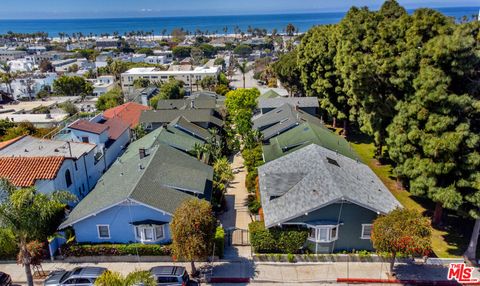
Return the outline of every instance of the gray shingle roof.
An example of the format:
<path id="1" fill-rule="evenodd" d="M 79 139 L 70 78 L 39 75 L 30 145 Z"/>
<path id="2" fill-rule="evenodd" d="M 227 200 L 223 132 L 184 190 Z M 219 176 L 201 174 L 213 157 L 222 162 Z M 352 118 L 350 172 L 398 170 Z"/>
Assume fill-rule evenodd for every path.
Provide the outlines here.
<path id="1" fill-rule="evenodd" d="M 124 201 L 128 199 L 132 199 L 168 213 L 173 213 L 178 206 L 186 199 L 191 198 L 190 193 L 197 193 L 209 199 L 211 191 L 213 176 L 213 168 L 184 153 L 162 143 L 157 143 L 155 135 L 159 134 L 153 132 L 130 145 L 125 154 L 120 157 L 101 178 L 93 190 L 74 208 L 60 228 L 64 228 L 92 215 Z M 140 160 L 139 147 L 147 148 L 147 156 Z"/>
<path id="2" fill-rule="evenodd" d="M 266 226 L 270 227 L 287 221 L 340 200 L 344 199 L 369 209 L 382 213 L 388 213 L 396 207 L 401 205 L 368 166 L 364 164 L 317 145 L 311 144 L 301 149 L 265 164 L 259 168 L 259 180 L 262 206 L 263 208 Z"/>
<path id="3" fill-rule="evenodd" d="M 142 112 L 140 119 L 140 123 L 170 123 L 181 115 L 191 122 L 195 123 L 197 122 L 199 123 L 208 122 L 220 127 L 224 126 L 223 125 L 223 121 L 219 118 L 214 115 L 214 109 L 196 109 L 180 110 L 151 110 Z"/>
<path id="4" fill-rule="evenodd" d="M 171 122 L 169 125 L 192 135 L 196 137 L 198 137 L 205 141 L 207 141 L 211 136 L 210 132 L 208 130 L 201 127 L 189 121 L 185 118 L 185 117 L 181 116 Z"/>
<path id="5" fill-rule="evenodd" d="M 258 117 L 253 119 L 253 128 L 261 131 L 264 140 L 267 140 L 305 122 L 310 122 L 319 125 L 323 124 L 320 119 L 305 112 L 301 110 L 298 110 L 293 106 L 287 103 L 269 112 Z"/>
<path id="6" fill-rule="evenodd" d="M 260 109 L 265 108 L 276 108 L 281 106 L 287 103 L 293 106 L 297 106 L 302 108 L 305 107 L 312 107 L 319 108 L 319 105 L 318 98 L 314 97 L 277 97 L 273 98 L 259 98 L 258 102 L 258 106 Z"/>

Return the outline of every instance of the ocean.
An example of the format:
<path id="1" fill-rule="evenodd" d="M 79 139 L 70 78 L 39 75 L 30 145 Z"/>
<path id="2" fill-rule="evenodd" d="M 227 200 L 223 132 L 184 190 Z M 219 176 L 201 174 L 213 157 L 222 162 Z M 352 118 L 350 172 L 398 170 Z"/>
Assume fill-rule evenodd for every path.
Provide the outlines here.
<path id="1" fill-rule="evenodd" d="M 0 35 L 11 31 L 19 33 L 45 32 L 54 37 L 61 32 L 69 34 L 81 32 L 85 35 L 99 35 L 103 33 L 112 34 L 117 31 L 122 36 L 125 32 L 138 31 L 153 31 L 155 35 L 160 35 L 164 29 L 167 36 L 174 28 L 182 28 L 193 33 L 198 29 L 210 33 L 224 34 L 224 27 L 228 28 L 227 33 L 233 34 L 236 26 L 246 33 L 248 27 L 267 29 L 270 33 L 274 29 L 281 33 L 289 22 L 293 24 L 303 33 L 314 25 L 338 23 L 347 12 L 324 12 L 322 13 L 296 14 L 285 14 L 222 16 L 171 17 L 143 18 L 119 18 L 97 19 L 58 19 L 36 20 L 0 20 Z M 454 7 L 450 8 L 435 8 L 446 15 L 459 19 L 464 16 L 471 17 L 478 14 L 480 7 Z"/>

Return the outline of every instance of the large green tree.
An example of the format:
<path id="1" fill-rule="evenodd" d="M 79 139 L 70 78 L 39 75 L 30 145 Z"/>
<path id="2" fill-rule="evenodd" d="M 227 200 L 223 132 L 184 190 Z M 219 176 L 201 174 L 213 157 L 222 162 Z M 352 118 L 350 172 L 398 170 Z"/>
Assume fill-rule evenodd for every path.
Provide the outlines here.
<path id="1" fill-rule="evenodd" d="M 402 98 L 403 94 L 392 80 L 397 70 L 396 59 L 403 49 L 404 33 L 405 29 L 401 29 L 401 22 L 403 17 L 408 17 L 404 9 L 394 1 L 386 1 L 378 12 L 373 12 L 365 8 L 351 8 L 344 19 L 339 23 L 339 32 L 340 38 L 335 59 L 335 63 L 341 76 L 343 85 L 342 92 L 348 96 L 350 107 L 350 116 L 356 119 L 362 131 L 374 137 L 374 141 L 377 148 L 376 155 L 381 156 L 386 134 L 385 129 L 390 123 L 395 113 L 394 108 L 397 102 Z"/>
<path id="2" fill-rule="evenodd" d="M 301 71 L 300 67 L 297 63 L 297 51 L 296 49 L 280 56 L 279 60 L 272 65 L 277 78 L 278 78 L 284 87 L 288 90 L 291 95 L 301 95 L 303 92 L 303 86 L 301 80 Z"/>
<path id="3" fill-rule="evenodd" d="M 191 262 L 191 269 L 192 275 L 196 275 L 195 261 L 205 259 L 212 253 L 214 236 L 215 235 L 216 223 L 210 203 L 204 200 L 200 200 L 196 198 L 192 198 L 183 202 L 180 207 L 178 207 L 173 216 L 172 222 L 170 226 L 172 235 L 172 250 L 177 259 L 184 259 Z"/>
<path id="4" fill-rule="evenodd" d="M 124 100 L 124 97 L 120 88 L 117 87 L 113 89 L 104 94 L 100 95 L 97 100 L 96 105 L 97 110 L 102 111 L 104 111 L 110 108 L 116 107 L 117 106 L 123 104 Z"/>
<path id="5" fill-rule="evenodd" d="M 241 109 L 247 109 L 252 111 L 257 105 L 256 101 L 260 93 L 258 89 L 254 88 L 248 89 L 239 89 L 231 91 L 226 94 L 226 99 L 225 104 L 228 112 L 232 115 L 237 113 Z"/>
<path id="6" fill-rule="evenodd" d="M 53 86 L 53 91 L 56 95 L 63 96 L 80 96 L 82 99 L 89 95 L 93 94 L 93 87 L 91 83 L 85 80 L 85 78 L 77 76 L 62 76 L 54 81 Z"/>
<path id="7" fill-rule="evenodd" d="M 20 251 L 19 255 L 22 259 L 21 263 L 24 266 L 28 285 L 33 286 L 33 280 L 30 266 L 31 260 L 30 252 L 27 247 L 28 243 L 35 240 L 46 240 L 46 235 L 49 229 L 57 226 L 52 226 L 52 220 L 56 218 L 64 209 L 68 201 L 73 201 L 74 199 L 70 193 L 62 192 L 55 192 L 50 195 L 37 192 L 34 188 L 20 189 L 16 189 L 4 181 L 2 181 L 2 185 L 1 192 L 3 192 L 0 202 L 0 225 L 5 228 L 11 229 L 14 235 Z"/>
<path id="8" fill-rule="evenodd" d="M 343 92 L 343 84 L 335 60 L 339 39 L 338 27 L 333 25 L 326 26 L 317 26 L 308 31 L 302 40 L 298 53 L 298 64 L 301 71 L 301 80 L 305 89 L 307 96 L 314 96 L 319 98 L 320 107 L 327 112 L 329 116 L 333 118 L 333 126 L 336 127 L 336 119 L 344 120 L 344 129 L 347 130 L 347 124 L 350 119 L 349 114 L 350 107 L 346 93 Z"/>
<path id="9" fill-rule="evenodd" d="M 389 136 L 387 140 L 390 156 L 397 164 L 395 170 L 397 175 L 407 180 L 411 192 L 416 195 L 427 196 L 437 204 L 433 222 L 437 224 L 441 221 L 442 208 L 457 209 L 473 203 L 473 208 L 468 207 L 468 211 L 476 218 L 478 218 L 480 203 L 480 195 L 478 187 L 478 173 L 480 169 L 480 139 L 478 121 L 480 114 L 480 103 L 479 98 L 480 82 L 476 80 L 480 66 L 480 59 L 476 42 L 469 29 L 459 26 L 453 34 L 438 36 L 428 42 L 423 49 L 419 73 L 413 82 L 415 94 L 397 105 L 398 112 L 388 130 Z"/>

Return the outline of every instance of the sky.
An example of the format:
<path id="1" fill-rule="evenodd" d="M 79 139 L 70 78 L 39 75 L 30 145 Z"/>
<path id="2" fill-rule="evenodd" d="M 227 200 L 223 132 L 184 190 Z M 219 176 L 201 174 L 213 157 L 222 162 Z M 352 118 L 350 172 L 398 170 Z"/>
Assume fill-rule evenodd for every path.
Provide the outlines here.
<path id="1" fill-rule="evenodd" d="M 377 8 L 384 2 L 380 0 L 233 0 L 108 0 L 82 0 L 78 1 L 68 0 L 0 0 L 0 19 L 27 19 L 76 18 L 108 18 L 141 17 L 223 15 L 262 14 L 347 11 L 350 6 L 367 6 L 373 9 Z M 399 0 L 400 4 L 409 9 L 421 7 L 472 7 L 480 6 L 480 0 Z"/>

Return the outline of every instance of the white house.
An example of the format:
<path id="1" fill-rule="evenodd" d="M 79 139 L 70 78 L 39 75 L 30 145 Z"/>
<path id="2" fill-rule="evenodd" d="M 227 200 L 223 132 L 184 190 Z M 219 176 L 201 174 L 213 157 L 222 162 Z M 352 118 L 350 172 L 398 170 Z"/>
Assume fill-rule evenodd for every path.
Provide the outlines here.
<path id="1" fill-rule="evenodd" d="M 154 67 L 140 68 L 133 68 L 129 70 L 121 75 L 122 88 L 126 91 L 133 86 L 134 80 L 141 78 L 148 79 L 152 81 L 165 81 L 172 77 L 179 81 L 183 81 L 187 89 L 191 88 L 197 82 L 208 76 L 212 76 L 216 77 L 221 71 L 221 67 L 217 66 L 213 67 L 197 67 L 192 70 L 176 70 L 178 71 L 170 70 L 166 71 L 158 69 Z"/>
<path id="2" fill-rule="evenodd" d="M 12 72 L 32 72 L 35 66 L 34 61 L 34 59 L 30 57 L 24 57 L 26 58 L 17 59 L 9 61 L 6 63 L 9 65 Z"/>
<path id="3" fill-rule="evenodd" d="M 41 139 L 29 136 L 22 136 L 0 144 L 0 176 L 8 179 L 14 185 L 18 187 L 30 187 L 35 186 L 39 192 L 50 193 L 57 190 L 66 190 L 72 193 L 80 200 L 88 194 L 106 169 L 103 161 L 98 159 L 96 148 L 95 144 L 88 144 L 45 139 Z"/>
<path id="4" fill-rule="evenodd" d="M 28 98 L 34 98 L 45 86 L 52 87 L 54 81 L 57 77 L 57 73 L 45 73 L 41 74 L 30 75 L 26 77 L 22 78 L 17 78 L 11 83 L 12 93 L 15 100 L 23 99 Z M 0 84 L 0 90 L 7 92 L 8 88 L 5 84 Z"/>
<path id="5" fill-rule="evenodd" d="M 107 168 L 119 157 L 130 142 L 130 127 L 117 117 L 113 118 L 107 119 L 101 114 L 89 120 L 81 119 L 76 121 L 67 127 L 67 131 L 62 136 L 63 140 L 70 141 L 88 143 L 96 145 L 97 160 L 103 160 Z"/>
<path id="6" fill-rule="evenodd" d="M 145 58 L 145 63 L 154 64 L 167 64 L 168 62 L 166 56 L 149 56 Z"/>
<path id="7" fill-rule="evenodd" d="M 100 76 L 96 79 L 90 80 L 93 84 L 94 89 L 93 93 L 95 96 L 99 96 L 106 93 L 111 90 L 115 87 L 115 77 L 110 75 L 105 75 L 107 76 Z"/>

